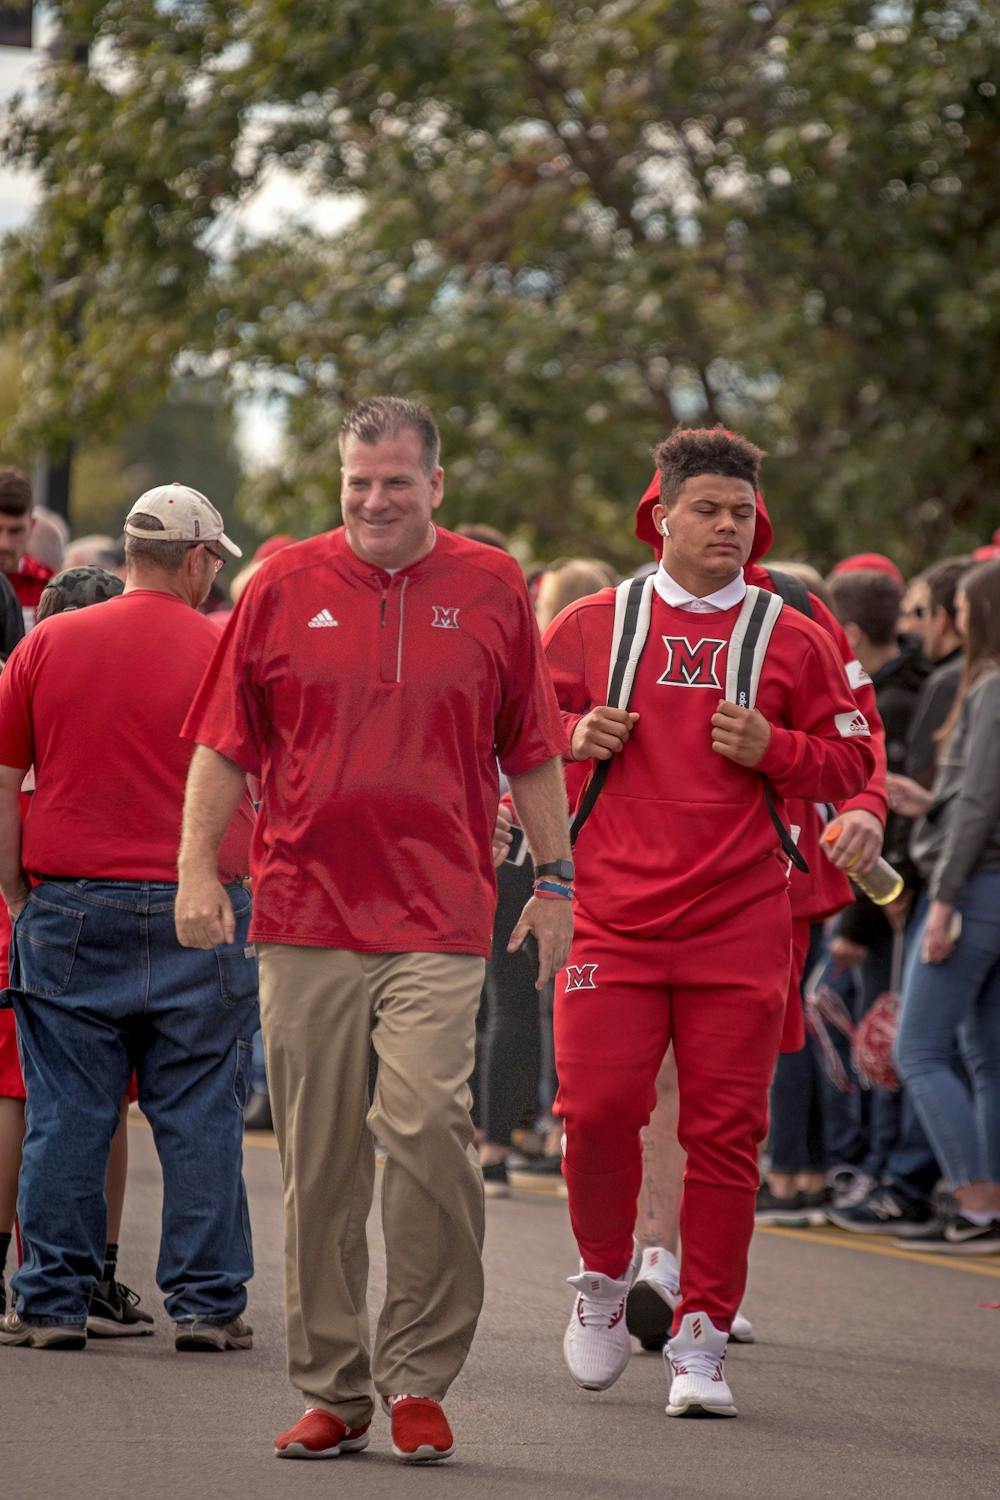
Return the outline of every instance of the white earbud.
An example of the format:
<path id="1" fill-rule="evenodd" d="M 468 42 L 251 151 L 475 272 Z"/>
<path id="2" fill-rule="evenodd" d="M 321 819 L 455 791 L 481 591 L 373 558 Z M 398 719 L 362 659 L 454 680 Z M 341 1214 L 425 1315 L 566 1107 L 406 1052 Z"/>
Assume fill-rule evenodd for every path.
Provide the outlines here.
<path id="1" fill-rule="evenodd" d="M 659 528 L 663 536 L 668 537 L 670 535 L 668 526 L 665 521 L 661 523 L 660 528 Z"/>

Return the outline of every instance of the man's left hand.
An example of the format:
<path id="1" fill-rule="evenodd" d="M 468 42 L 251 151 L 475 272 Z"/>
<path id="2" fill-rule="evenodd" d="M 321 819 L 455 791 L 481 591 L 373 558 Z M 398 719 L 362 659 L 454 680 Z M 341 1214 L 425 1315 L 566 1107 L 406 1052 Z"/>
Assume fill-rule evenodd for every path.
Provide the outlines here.
<path id="1" fill-rule="evenodd" d="M 757 765 L 767 751 L 771 735 L 771 725 L 757 709 L 745 709 L 723 699 L 712 718 L 712 750 L 741 765 L 751 768 Z"/>
<path id="2" fill-rule="evenodd" d="M 859 808 L 837 814 L 836 821 L 841 831 L 833 845 L 822 844 L 824 852 L 834 865 L 853 874 L 863 875 L 872 869 L 882 853 L 884 830 L 878 818 L 871 812 Z"/>
<path id="3" fill-rule="evenodd" d="M 568 899 L 545 899 L 533 896 L 525 906 L 508 944 L 508 953 L 519 950 L 530 932 L 534 935 L 538 950 L 538 973 L 535 988 L 540 990 L 563 968 L 569 955 L 573 933 L 572 902 Z"/>
<path id="4" fill-rule="evenodd" d="M 498 868 L 505 860 L 512 841 L 512 819 L 509 811 L 501 802 L 497 809 L 496 820 L 492 838 L 492 857 L 494 868 Z"/>

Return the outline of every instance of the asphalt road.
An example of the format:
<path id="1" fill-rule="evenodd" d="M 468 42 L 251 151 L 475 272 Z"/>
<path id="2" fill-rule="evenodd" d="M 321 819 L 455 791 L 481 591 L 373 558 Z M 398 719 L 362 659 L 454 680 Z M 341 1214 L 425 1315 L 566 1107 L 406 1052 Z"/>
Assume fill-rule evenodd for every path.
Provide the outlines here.
<path id="1" fill-rule="evenodd" d="M 1000 1307 L 1000 1266 L 1000 1258 L 959 1263 L 910 1256 L 832 1231 L 768 1231 L 756 1236 L 749 1302 L 759 1342 L 732 1350 L 728 1374 L 742 1416 L 731 1422 L 677 1422 L 664 1416 L 665 1380 L 658 1356 L 637 1356 L 616 1387 L 598 1396 L 576 1390 L 562 1366 L 560 1344 L 572 1297 L 562 1278 L 575 1269 L 564 1201 L 523 1192 L 489 1205 L 486 1306 L 469 1362 L 447 1403 L 458 1451 L 445 1465 L 405 1469 L 391 1458 L 386 1419 L 377 1416 L 368 1453 L 322 1463 L 279 1462 L 271 1454 L 271 1437 L 298 1417 L 300 1406 L 285 1377 L 282 1342 L 280 1184 L 277 1155 L 268 1136 L 250 1141 L 246 1159 L 259 1268 L 251 1290 L 253 1352 L 200 1356 L 175 1353 L 154 1282 L 160 1179 L 149 1133 L 139 1122 L 130 1131 L 132 1158 L 121 1271 L 159 1318 L 156 1337 L 93 1343 L 82 1353 L 0 1349 L 0 1498 L 8 1500 L 232 1500 L 335 1495 L 342 1500 L 453 1496 L 466 1500 L 654 1500 L 812 1500 L 848 1496 L 864 1500 L 995 1500 L 1000 1493 Z M 376 1208 L 373 1217 L 372 1306 L 384 1287 Z"/>

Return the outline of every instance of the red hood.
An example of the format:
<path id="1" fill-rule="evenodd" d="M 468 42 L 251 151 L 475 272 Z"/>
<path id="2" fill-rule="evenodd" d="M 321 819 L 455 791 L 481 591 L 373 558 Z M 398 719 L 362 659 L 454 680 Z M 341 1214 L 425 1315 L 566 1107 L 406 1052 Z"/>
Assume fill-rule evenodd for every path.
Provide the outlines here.
<path id="1" fill-rule="evenodd" d="M 662 552 L 662 540 L 653 523 L 652 508 L 659 500 L 659 476 L 656 472 L 637 506 L 635 532 L 637 538 L 651 546 L 658 561 Z M 756 496 L 757 518 L 753 545 L 745 568 L 749 568 L 767 555 L 773 543 L 773 529 L 759 488 Z"/>

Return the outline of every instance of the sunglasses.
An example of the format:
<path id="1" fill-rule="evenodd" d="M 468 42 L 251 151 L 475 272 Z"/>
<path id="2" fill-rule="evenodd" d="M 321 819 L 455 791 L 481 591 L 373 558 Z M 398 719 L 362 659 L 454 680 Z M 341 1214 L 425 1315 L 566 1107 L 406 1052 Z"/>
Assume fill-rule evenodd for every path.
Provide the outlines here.
<path id="1" fill-rule="evenodd" d="M 189 550 L 200 545 L 213 560 L 215 565 L 215 572 L 218 572 L 226 564 L 226 557 L 222 554 L 214 550 L 208 543 L 200 542 L 189 543 Z"/>

